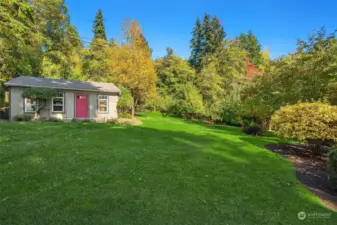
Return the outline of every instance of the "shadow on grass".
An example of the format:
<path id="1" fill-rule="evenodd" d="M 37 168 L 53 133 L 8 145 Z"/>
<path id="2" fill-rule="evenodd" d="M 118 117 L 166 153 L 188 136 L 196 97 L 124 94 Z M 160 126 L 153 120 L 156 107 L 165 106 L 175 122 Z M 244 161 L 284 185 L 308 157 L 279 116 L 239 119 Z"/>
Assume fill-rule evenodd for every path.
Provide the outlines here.
<path id="1" fill-rule="evenodd" d="M 42 129 L 44 125 L 16 124 L 7 124 L 0 128 L 2 139 L 0 146 L 1 167 L 2 175 L 0 179 L 1 199 L 11 199 L 2 202 L 0 209 L 0 223 L 32 224 L 43 223 L 48 217 L 48 224 L 160 224 L 251 224 L 303 224 L 296 218 L 299 211 L 323 213 L 332 212 L 320 205 L 315 197 L 297 183 L 291 164 L 264 149 L 264 145 L 271 140 L 246 136 L 236 128 L 216 126 L 194 127 L 189 130 L 168 130 L 164 127 L 156 128 L 149 125 L 134 127 L 113 126 L 109 124 L 74 124 L 63 123 L 48 125 L 50 129 Z M 305 221 L 309 224 L 336 224 L 336 218 L 323 219 L 317 218 Z M 198 131 L 205 128 L 206 132 Z"/>

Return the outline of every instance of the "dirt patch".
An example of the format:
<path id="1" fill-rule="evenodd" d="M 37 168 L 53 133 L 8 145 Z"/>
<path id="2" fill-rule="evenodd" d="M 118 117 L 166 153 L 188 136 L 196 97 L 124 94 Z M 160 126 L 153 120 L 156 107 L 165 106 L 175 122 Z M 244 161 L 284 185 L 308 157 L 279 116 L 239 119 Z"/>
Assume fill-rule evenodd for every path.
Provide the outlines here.
<path id="1" fill-rule="evenodd" d="M 296 169 L 296 176 L 299 181 L 307 188 L 320 198 L 323 203 L 330 208 L 337 211 L 337 191 L 330 189 L 327 168 L 327 164 L 328 158 L 326 155 L 317 158 L 313 158 L 310 151 L 304 145 L 286 144 L 268 144 L 266 147 L 270 150 L 287 158 L 292 161 Z"/>

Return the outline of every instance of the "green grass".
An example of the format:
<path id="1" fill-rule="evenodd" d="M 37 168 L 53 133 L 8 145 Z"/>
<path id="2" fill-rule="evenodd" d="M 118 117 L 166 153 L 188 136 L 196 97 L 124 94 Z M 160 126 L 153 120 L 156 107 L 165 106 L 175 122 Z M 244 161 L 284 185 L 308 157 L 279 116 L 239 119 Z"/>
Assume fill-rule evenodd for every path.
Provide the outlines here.
<path id="1" fill-rule="evenodd" d="M 322 205 L 317 198 L 296 181 L 294 169 L 290 162 L 264 149 L 266 143 L 275 143 L 281 141 L 272 135 L 265 138 L 254 137 L 243 134 L 239 128 L 219 126 L 209 126 L 185 122 L 177 118 L 163 118 L 157 115 L 140 117 L 145 124 L 138 127 L 115 126 L 108 124 L 78 123 L 0 123 L 0 224 L 71 224 L 143 224 L 147 225 L 170 224 L 264 224 L 268 225 L 281 224 L 337 224 L 337 215 Z M 330 218 L 309 218 L 303 221 L 298 220 L 297 215 L 301 210 L 310 213 L 332 213 Z"/>

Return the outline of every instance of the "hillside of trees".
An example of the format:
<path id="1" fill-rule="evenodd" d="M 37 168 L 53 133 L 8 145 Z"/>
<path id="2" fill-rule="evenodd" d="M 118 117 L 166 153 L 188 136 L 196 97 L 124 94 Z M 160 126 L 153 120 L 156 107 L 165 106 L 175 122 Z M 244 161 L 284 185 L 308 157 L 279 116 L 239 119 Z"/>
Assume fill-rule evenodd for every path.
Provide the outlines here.
<path id="1" fill-rule="evenodd" d="M 125 116 L 134 115 L 135 111 L 146 110 L 158 110 L 165 114 L 174 114 L 186 118 L 200 119 L 214 123 L 218 122 L 234 125 L 240 125 L 246 120 L 253 121 L 267 128 L 274 112 L 284 106 L 307 101 L 321 101 L 333 105 L 337 105 L 337 40 L 335 33 L 327 34 L 324 28 L 314 32 L 307 40 L 298 40 L 297 52 L 272 60 L 267 51 L 263 51 L 258 39 L 252 31 L 246 31 L 234 39 L 228 39 L 223 25 L 215 15 L 206 14 L 201 18 L 196 18 L 195 26 L 191 32 L 190 48 L 191 52 L 189 59 L 184 59 L 175 54 L 173 49 L 167 47 L 167 53 L 164 57 L 153 60 L 149 44 L 136 20 L 125 20 L 122 26 L 124 33 L 121 44 L 106 35 L 103 12 L 99 10 L 93 21 L 93 40 L 83 40 L 74 25 L 70 23 L 70 14 L 63 0 L 19 0 L 15 1 L 3 0 L 0 9 L 0 82 L 3 83 L 20 75 L 39 76 L 75 80 L 87 80 L 105 82 L 113 82 L 124 90 L 118 106 Z M 2 87 L 2 99 L 4 94 Z"/>

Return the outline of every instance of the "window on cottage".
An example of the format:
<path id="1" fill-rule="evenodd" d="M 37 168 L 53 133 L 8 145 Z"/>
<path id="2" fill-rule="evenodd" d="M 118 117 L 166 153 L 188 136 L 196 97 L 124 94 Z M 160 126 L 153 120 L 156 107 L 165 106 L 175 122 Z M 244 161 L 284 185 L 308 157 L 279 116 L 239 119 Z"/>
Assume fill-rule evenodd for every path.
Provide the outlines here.
<path id="1" fill-rule="evenodd" d="M 108 113 L 108 96 L 104 95 L 98 95 L 98 112 L 101 113 Z"/>
<path id="2" fill-rule="evenodd" d="M 64 112 L 64 93 L 60 92 L 57 97 L 52 98 L 52 112 Z"/>
<path id="3" fill-rule="evenodd" d="M 25 103 L 24 101 L 25 105 L 24 103 L 25 112 L 27 113 L 31 113 L 36 112 L 36 101 L 32 100 L 28 98 L 26 98 L 24 99 Z"/>

